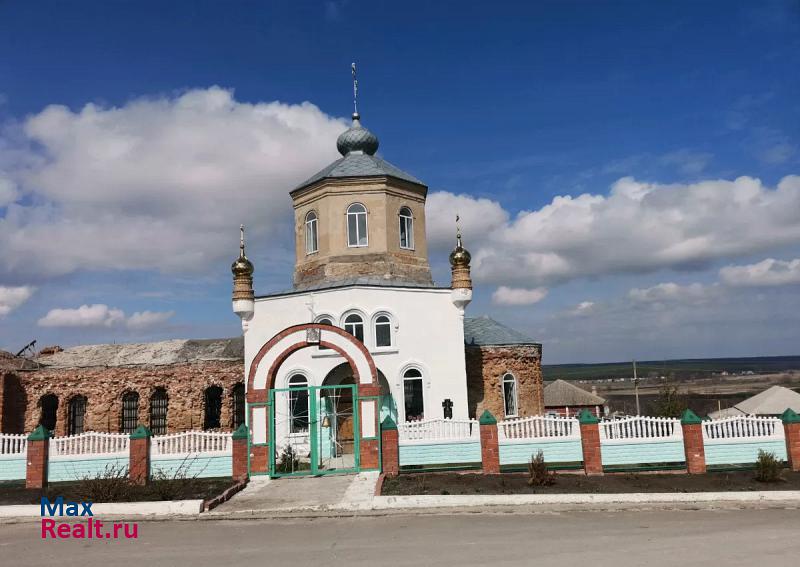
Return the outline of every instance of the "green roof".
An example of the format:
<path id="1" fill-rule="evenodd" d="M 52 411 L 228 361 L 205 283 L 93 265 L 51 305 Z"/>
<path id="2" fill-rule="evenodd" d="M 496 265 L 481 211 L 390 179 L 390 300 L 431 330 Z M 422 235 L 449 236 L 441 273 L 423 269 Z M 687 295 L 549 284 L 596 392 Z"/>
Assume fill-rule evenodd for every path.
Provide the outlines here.
<path id="1" fill-rule="evenodd" d="M 464 319 L 464 328 L 465 344 L 469 346 L 492 346 L 515 345 L 540 345 L 535 340 L 520 332 L 506 326 L 486 316 L 481 317 Z"/>

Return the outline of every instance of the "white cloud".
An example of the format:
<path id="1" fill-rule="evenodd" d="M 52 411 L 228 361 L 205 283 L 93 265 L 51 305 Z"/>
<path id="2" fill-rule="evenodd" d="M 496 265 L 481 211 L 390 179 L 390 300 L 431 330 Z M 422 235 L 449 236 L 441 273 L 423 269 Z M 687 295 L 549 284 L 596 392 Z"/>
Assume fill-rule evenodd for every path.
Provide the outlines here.
<path id="1" fill-rule="evenodd" d="M 608 196 L 587 194 L 557 197 L 541 209 L 521 212 L 511 220 L 503 221 L 503 210 L 496 202 L 460 195 L 457 205 L 462 217 L 474 219 L 478 229 L 467 232 L 469 248 L 473 256 L 473 275 L 476 280 L 510 286 L 550 285 L 578 278 L 625 273 L 647 273 L 667 268 L 700 269 L 717 259 L 737 257 L 800 241 L 800 175 L 783 177 L 776 188 L 767 187 L 757 179 L 742 176 L 733 181 L 712 180 L 688 184 L 661 185 L 623 178 L 614 183 Z M 439 203 L 429 213 L 428 226 L 451 225 L 454 209 L 451 202 L 444 206 Z M 447 193 L 445 201 L 453 201 L 455 196 Z"/>
<path id="2" fill-rule="evenodd" d="M 575 316 L 585 316 L 591 313 L 595 310 L 596 306 L 595 302 L 589 301 L 584 301 L 576 305 L 575 308 L 569 311 L 568 314 Z"/>
<path id="3" fill-rule="evenodd" d="M 721 279 L 725 284 L 733 286 L 749 286 L 753 287 L 766 286 L 776 286 L 800 284 L 800 259 L 785 261 L 770 258 L 754 264 L 737 266 L 727 266 L 721 269 L 719 273 Z"/>
<path id="4" fill-rule="evenodd" d="M 343 121 L 329 117 L 312 104 L 287 105 L 276 102 L 252 104 L 235 101 L 232 91 L 214 87 L 194 90 L 172 97 L 136 99 L 120 107 L 105 108 L 90 103 L 77 112 L 55 104 L 26 119 L 21 140 L 0 140 L 0 163 L 16 189 L 0 189 L 0 200 L 31 195 L 10 205 L 0 220 L 0 274 L 25 275 L 44 278 L 84 269 L 153 269 L 165 272 L 199 272 L 216 270 L 237 251 L 238 225 L 243 222 L 252 227 L 251 240 L 256 254 L 268 246 L 285 246 L 291 236 L 291 203 L 288 193 L 296 184 L 336 158 L 335 138 L 347 126 Z"/>
<path id="5" fill-rule="evenodd" d="M 137 312 L 127 318 L 122 309 L 110 308 L 104 304 L 95 304 L 91 305 L 83 305 L 78 308 L 58 308 L 50 310 L 47 315 L 38 321 L 38 325 L 44 327 L 87 327 L 100 328 L 125 327 L 129 329 L 139 331 L 159 326 L 173 316 L 175 312 L 153 312 L 149 311 Z"/>
<path id="6" fill-rule="evenodd" d="M 669 282 L 667 283 L 661 283 L 648 288 L 634 288 L 629 291 L 629 298 L 636 302 L 643 303 L 667 303 L 671 302 L 692 303 L 706 301 L 715 290 L 717 286 L 708 286 L 698 283 L 683 285 Z"/>
<path id="7" fill-rule="evenodd" d="M 20 286 L 12 287 L 0 286 L 0 319 L 6 316 L 30 299 L 36 289 L 29 286 Z"/>
<path id="8" fill-rule="evenodd" d="M 471 242 L 480 240 L 487 234 L 500 229 L 508 222 L 509 215 L 499 203 L 485 198 L 477 198 L 462 194 L 458 195 L 448 192 L 441 191 L 428 194 L 426 205 L 426 226 L 428 243 L 431 248 L 451 248 L 455 245 L 456 231 L 455 215 L 459 215 L 465 244 L 469 248 Z"/>
<path id="9" fill-rule="evenodd" d="M 493 303 L 500 305 L 529 305 L 537 303 L 546 297 L 548 290 L 542 287 L 532 289 L 518 288 L 513 288 L 502 286 L 495 290 L 492 296 Z"/>
<path id="10" fill-rule="evenodd" d="M 0 209 L 14 202 L 18 198 L 18 194 L 15 183 L 4 177 L 0 176 Z"/>

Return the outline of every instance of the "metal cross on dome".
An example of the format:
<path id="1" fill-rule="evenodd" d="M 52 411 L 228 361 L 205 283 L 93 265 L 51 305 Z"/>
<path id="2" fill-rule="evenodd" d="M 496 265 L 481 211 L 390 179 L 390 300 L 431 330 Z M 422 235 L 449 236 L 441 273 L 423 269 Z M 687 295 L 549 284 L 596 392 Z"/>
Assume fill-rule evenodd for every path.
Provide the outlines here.
<path id="1" fill-rule="evenodd" d="M 354 115 L 358 115 L 357 101 L 358 89 L 358 84 L 356 68 L 356 64 L 354 61 L 351 65 L 352 78 L 353 82 L 353 91 L 354 101 L 353 99 L 354 107 Z"/>

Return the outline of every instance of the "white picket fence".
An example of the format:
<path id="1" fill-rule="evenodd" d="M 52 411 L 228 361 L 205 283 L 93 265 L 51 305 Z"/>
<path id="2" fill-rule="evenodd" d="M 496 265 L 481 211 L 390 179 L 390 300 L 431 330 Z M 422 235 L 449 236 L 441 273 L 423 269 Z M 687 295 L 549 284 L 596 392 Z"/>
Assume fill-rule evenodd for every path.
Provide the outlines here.
<path id="1" fill-rule="evenodd" d="M 465 420 L 443 419 L 439 418 L 398 424 L 398 432 L 399 444 L 403 445 L 422 444 L 431 444 L 453 442 L 480 441 L 480 435 L 479 424 L 477 420 Z"/>
<path id="2" fill-rule="evenodd" d="M 604 420 L 599 423 L 600 438 L 601 442 L 635 443 L 647 440 L 670 441 L 680 441 L 684 438 L 680 419 L 655 417 L 632 416 L 620 419 Z"/>
<path id="3" fill-rule="evenodd" d="M 84 456 L 91 457 L 117 455 L 128 455 L 129 449 L 129 435 L 125 434 L 94 432 L 87 432 L 79 435 L 51 438 L 50 443 L 50 457 Z"/>
<path id="4" fill-rule="evenodd" d="M 223 432 L 191 431 L 187 432 L 151 437 L 151 458 L 192 454 L 201 454 L 211 456 L 232 454 L 232 434 Z"/>
<path id="5" fill-rule="evenodd" d="M 533 416 L 524 418 L 513 418 L 498 423 L 498 437 L 500 441 L 511 440 L 532 440 L 545 439 L 580 440 L 580 427 L 577 419 L 573 418 L 550 416 Z"/>
<path id="6" fill-rule="evenodd" d="M 702 427 L 704 441 L 716 441 L 729 440 L 733 442 L 745 440 L 774 441 L 786 439 L 782 419 L 773 417 L 739 416 L 714 420 L 704 421 Z"/>
<path id="7" fill-rule="evenodd" d="M 27 450 L 27 435 L 23 434 L 0 434 L 0 457 L 8 457 L 10 458 L 25 455 Z"/>

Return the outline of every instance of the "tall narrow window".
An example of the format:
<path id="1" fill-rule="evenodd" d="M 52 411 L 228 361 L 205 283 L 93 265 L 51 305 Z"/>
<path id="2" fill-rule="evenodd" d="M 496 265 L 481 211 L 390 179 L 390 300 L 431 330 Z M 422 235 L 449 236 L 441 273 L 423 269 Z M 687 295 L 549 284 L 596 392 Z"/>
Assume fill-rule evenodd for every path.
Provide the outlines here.
<path id="1" fill-rule="evenodd" d="M 359 341 L 364 342 L 364 325 L 362 317 L 357 314 L 351 314 L 346 317 L 345 322 L 345 331 L 356 337 Z"/>
<path id="2" fill-rule="evenodd" d="M 413 250 L 414 246 L 413 231 L 413 216 L 411 210 L 407 207 L 401 207 L 399 214 L 399 224 L 400 246 L 401 249 L 406 249 Z"/>
<path id="3" fill-rule="evenodd" d="M 167 433 L 168 396 L 165 388 L 156 388 L 150 399 L 150 430 L 153 435 L 163 435 Z"/>
<path id="4" fill-rule="evenodd" d="M 406 371 L 403 376 L 404 400 L 404 409 L 405 421 L 418 421 L 424 419 L 423 380 L 422 375 L 420 371 L 412 368 Z"/>
<path id="5" fill-rule="evenodd" d="M 327 325 L 333 325 L 333 323 L 332 319 L 326 316 L 321 318 L 317 321 L 318 324 Z M 328 347 L 320 345 L 318 348 L 322 350 L 328 349 Z"/>
<path id="6" fill-rule="evenodd" d="M 67 435 L 78 435 L 84 432 L 85 418 L 87 400 L 85 396 L 78 395 L 69 400 L 68 412 Z"/>
<path id="7" fill-rule="evenodd" d="M 39 423 L 49 431 L 54 431 L 57 423 L 57 413 L 59 402 L 58 397 L 53 394 L 46 394 L 40 398 L 39 403 L 41 410 Z"/>
<path id="8" fill-rule="evenodd" d="M 348 242 L 348 247 L 364 247 L 368 245 L 367 228 L 367 212 L 365 207 L 357 202 L 349 206 L 347 210 L 347 220 Z"/>
<path id="9" fill-rule="evenodd" d="M 375 320 L 375 342 L 377 347 L 388 347 L 392 345 L 391 320 L 388 315 L 379 315 Z"/>
<path id="10" fill-rule="evenodd" d="M 299 374 L 295 374 L 289 380 L 288 385 L 290 389 L 289 394 L 289 411 L 290 433 L 303 433 L 308 431 L 309 419 L 309 405 L 308 382 L 305 376 Z"/>
<path id="11" fill-rule="evenodd" d="M 517 399 L 517 382 L 515 377 L 512 374 L 508 373 L 503 376 L 503 391 L 505 414 L 508 417 L 518 416 Z"/>
<path id="12" fill-rule="evenodd" d="M 129 391 L 124 394 L 122 398 L 121 433 L 131 434 L 137 427 L 138 425 L 139 395 L 137 392 Z"/>
<path id="13" fill-rule="evenodd" d="M 232 428 L 235 430 L 245 423 L 245 387 L 243 383 L 236 383 L 232 390 Z"/>
<path id="14" fill-rule="evenodd" d="M 204 394 L 204 419 L 203 430 L 219 429 L 221 426 L 222 388 L 218 386 L 212 386 L 205 389 Z"/>
<path id="15" fill-rule="evenodd" d="M 306 215 L 305 222 L 306 253 L 307 254 L 311 254 L 318 251 L 318 219 L 317 214 L 313 211 L 311 211 Z"/>

